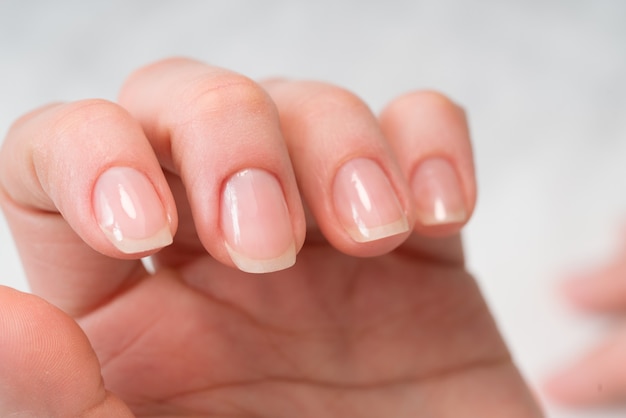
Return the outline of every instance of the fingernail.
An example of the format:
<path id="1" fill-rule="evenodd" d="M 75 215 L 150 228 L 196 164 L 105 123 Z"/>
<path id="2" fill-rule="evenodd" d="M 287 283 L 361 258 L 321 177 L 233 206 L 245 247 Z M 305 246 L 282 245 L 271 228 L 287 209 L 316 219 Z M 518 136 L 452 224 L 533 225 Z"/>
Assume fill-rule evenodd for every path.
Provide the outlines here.
<path id="1" fill-rule="evenodd" d="M 96 218 L 101 229 L 109 240 L 121 251 L 128 254 L 143 252 L 163 247 L 172 243 L 172 236 L 167 214 L 151 182 L 141 173 L 135 169 L 124 167 L 113 167 L 104 172 L 97 181 L 93 193 L 93 204 Z"/>
<path id="2" fill-rule="evenodd" d="M 432 158 L 420 163 L 411 181 L 411 187 L 416 203 L 418 219 L 424 225 L 440 225 L 466 222 L 467 212 L 459 179 L 453 167 L 445 158 Z"/>
<path id="3" fill-rule="evenodd" d="M 346 162 L 339 170 L 335 178 L 333 191 L 335 207 L 339 220 L 350 236 L 357 242 L 368 242 L 403 233 L 409 230 L 408 222 L 401 205 L 387 177 L 381 168 L 372 160 L 361 158 Z"/>
<path id="4" fill-rule="evenodd" d="M 296 254 L 294 238 L 291 220 L 281 185 L 273 175 L 261 169 L 246 169 L 235 174 L 227 182 L 223 192 L 221 204 L 221 224 L 225 239 L 226 248 L 233 262 L 240 270 L 251 273 L 264 273 L 286 269 L 295 263 Z"/>

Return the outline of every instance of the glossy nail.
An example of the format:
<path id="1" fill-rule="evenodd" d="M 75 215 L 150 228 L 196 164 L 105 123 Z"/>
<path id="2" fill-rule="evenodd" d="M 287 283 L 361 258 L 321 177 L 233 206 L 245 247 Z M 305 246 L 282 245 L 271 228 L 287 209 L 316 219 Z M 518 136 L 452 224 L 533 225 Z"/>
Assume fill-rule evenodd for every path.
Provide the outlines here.
<path id="1" fill-rule="evenodd" d="M 285 269 L 295 264 L 296 253 L 293 230 L 288 209 L 281 186 L 275 176 L 261 169 L 246 169 L 235 174 L 227 182 L 224 188 L 221 201 L 221 225 L 225 240 L 225 246 L 234 264 L 242 271 L 253 273 L 265 273 Z"/>
<path id="2" fill-rule="evenodd" d="M 466 222 L 467 212 L 460 182 L 454 169 L 448 160 L 441 158 L 431 158 L 421 163 L 414 174 L 411 183 L 411 187 L 416 203 L 418 220 L 424 225 L 440 225 Z"/>
<path id="3" fill-rule="evenodd" d="M 358 242 L 368 242 L 403 233 L 409 230 L 408 222 L 398 198 L 388 178 L 378 164 L 371 160 L 363 158 L 347 161 L 338 171 L 334 180 L 333 195 L 336 212 L 341 223 L 351 237 Z"/>
<path id="4" fill-rule="evenodd" d="M 101 229 L 109 240 L 121 251 L 128 254 L 145 252 L 172 244 L 172 236 L 167 214 L 152 184 L 145 175 L 134 169 L 126 167 L 113 167 L 104 172 L 96 182 L 93 194 L 93 205 L 96 218 Z"/>

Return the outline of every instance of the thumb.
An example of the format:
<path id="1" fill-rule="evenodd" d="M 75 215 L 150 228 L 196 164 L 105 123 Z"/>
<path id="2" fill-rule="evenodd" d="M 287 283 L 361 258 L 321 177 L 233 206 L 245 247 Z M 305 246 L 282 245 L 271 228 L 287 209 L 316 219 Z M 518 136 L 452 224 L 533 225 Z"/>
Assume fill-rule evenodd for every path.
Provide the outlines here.
<path id="1" fill-rule="evenodd" d="M 99 362 L 86 336 L 74 320 L 41 298 L 0 285 L 0 417 L 47 417 L 54 418 L 83 417 L 87 418 L 104 417 L 134 417 L 125 404 L 105 389 L 101 375 Z"/>

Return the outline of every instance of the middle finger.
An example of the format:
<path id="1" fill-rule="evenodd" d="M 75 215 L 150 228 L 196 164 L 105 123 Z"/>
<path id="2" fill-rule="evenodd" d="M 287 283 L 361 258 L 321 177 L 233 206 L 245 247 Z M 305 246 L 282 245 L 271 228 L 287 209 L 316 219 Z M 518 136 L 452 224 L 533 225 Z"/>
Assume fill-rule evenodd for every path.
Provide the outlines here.
<path id="1" fill-rule="evenodd" d="M 304 214 L 289 156 L 280 131 L 276 109 L 264 90 L 251 80 L 228 71 L 186 59 L 170 59 L 146 67 L 133 74 L 122 89 L 120 101 L 141 124 L 163 167 L 180 178 L 180 183 L 168 176 L 179 207 L 181 229 L 196 233 L 203 247 L 219 261 L 248 272 L 268 272 L 282 269 L 294 264 L 296 253 L 304 241 Z M 159 261 L 177 259 L 170 252 L 188 253 L 191 245 L 177 236 L 171 249 L 159 254 Z M 186 212 L 191 214 L 195 228 L 190 227 L 190 219 L 183 219 Z"/>

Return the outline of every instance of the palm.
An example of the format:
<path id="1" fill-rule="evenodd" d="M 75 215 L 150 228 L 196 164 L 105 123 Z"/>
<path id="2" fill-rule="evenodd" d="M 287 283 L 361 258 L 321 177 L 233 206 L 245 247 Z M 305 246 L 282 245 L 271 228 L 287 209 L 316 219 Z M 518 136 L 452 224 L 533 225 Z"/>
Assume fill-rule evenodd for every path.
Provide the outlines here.
<path id="1" fill-rule="evenodd" d="M 430 260 L 403 248 L 380 258 L 360 259 L 345 256 L 325 244 L 310 244 L 301 251 L 295 268 L 263 277 L 251 277 L 202 256 L 175 270 L 163 270 L 86 319 L 83 325 L 100 358 L 106 384 L 128 402 L 139 415 L 180 416 L 283 416 L 346 417 L 414 416 L 416 410 L 424 411 L 425 416 L 456 416 L 454 410 L 472 411 L 471 398 L 478 404 L 481 391 L 514 390 L 519 383 L 513 367 L 472 278 L 461 265 Z M 452 394 L 461 402 L 449 406 L 444 400 Z"/>

